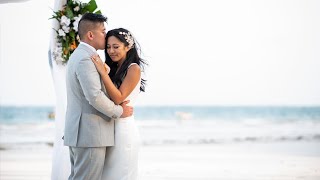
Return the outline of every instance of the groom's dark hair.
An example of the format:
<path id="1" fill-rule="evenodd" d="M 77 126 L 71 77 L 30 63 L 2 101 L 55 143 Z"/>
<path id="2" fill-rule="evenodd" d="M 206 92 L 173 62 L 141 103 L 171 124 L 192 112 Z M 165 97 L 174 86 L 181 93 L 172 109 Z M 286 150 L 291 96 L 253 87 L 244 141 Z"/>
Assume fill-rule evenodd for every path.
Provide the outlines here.
<path id="1" fill-rule="evenodd" d="M 90 13 L 85 13 L 80 20 L 78 26 L 78 34 L 81 40 L 87 32 L 96 28 L 97 25 L 102 23 L 107 22 L 107 17 L 104 16 L 100 14 Z"/>

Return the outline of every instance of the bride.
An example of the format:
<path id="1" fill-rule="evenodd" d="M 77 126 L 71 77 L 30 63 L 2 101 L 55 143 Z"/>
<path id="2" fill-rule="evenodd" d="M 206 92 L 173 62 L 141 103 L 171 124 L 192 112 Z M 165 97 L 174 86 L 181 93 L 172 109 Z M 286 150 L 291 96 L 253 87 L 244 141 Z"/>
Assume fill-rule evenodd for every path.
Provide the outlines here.
<path id="1" fill-rule="evenodd" d="M 130 100 L 129 106 L 134 106 L 134 103 L 140 91 L 145 91 L 145 80 L 141 78 L 141 68 L 146 65 L 145 61 L 140 58 L 138 52 L 138 47 L 132 35 L 128 30 L 121 28 L 108 31 L 106 37 L 106 45 L 105 52 L 106 60 L 104 64 L 98 55 L 91 58 L 101 76 L 107 92 L 115 104 L 120 104 L 126 100 Z M 139 133 L 135 123 L 134 116 L 125 118 L 121 118 L 115 121 L 115 146 L 107 148 L 103 173 L 102 180 L 136 180 L 138 175 L 138 156 L 140 140 Z"/>

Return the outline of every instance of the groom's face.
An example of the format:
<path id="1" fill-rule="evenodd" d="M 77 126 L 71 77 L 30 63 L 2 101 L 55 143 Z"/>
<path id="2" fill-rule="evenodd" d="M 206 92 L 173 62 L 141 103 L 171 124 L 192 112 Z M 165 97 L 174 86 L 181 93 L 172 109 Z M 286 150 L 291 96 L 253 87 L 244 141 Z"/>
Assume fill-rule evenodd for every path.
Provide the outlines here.
<path id="1" fill-rule="evenodd" d="M 94 35 L 93 42 L 94 40 L 95 48 L 98 49 L 103 50 L 105 47 L 105 37 L 106 35 L 104 23 L 99 23 L 99 25 L 98 23 L 93 31 L 92 31 Z"/>

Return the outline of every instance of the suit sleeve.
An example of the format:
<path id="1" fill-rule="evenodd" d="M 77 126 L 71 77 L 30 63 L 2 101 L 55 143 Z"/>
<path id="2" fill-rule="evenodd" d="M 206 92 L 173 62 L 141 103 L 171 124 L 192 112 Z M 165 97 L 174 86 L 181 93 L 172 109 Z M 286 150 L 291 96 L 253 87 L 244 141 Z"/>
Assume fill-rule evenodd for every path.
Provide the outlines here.
<path id="1" fill-rule="evenodd" d="M 100 76 L 95 67 L 95 66 L 91 60 L 92 59 L 84 59 L 80 61 L 76 70 L 77 76 L 85 97 L 88 100 L 89 104 L 102 113 L 112 118 L 118 118 L 122 115 L 123 111 L 122 107 L 118 105 L 115 105 L 113 101 L 112 101 L 102 92 L 101 87 Z"/>

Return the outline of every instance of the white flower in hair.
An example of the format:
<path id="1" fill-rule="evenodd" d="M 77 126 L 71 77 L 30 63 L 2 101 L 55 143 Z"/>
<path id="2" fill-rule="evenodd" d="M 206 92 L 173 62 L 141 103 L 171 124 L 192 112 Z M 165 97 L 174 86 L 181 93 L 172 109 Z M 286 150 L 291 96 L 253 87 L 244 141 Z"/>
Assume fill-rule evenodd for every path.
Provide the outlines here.
<path id="1" fill-rule="evenodd" d="M 126 33 L 127 32 L 119 32 L 120 35 L 123 35 L 129 45 L 127 46 L 130 48 L 132 48 L 134 44 L 134 39 L 130 32 Z"/>

